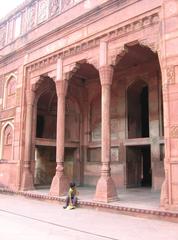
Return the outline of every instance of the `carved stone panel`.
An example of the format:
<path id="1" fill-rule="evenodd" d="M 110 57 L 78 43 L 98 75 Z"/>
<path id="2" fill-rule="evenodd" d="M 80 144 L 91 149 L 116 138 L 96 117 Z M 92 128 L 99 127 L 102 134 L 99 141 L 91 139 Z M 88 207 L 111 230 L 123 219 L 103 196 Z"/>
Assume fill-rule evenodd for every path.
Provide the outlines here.
<path id="1" fill-rule="evenodd" d="M 3 25 L 0 29 L 0 48 L 1 48 L 5 45 L 6 33 L 6 27 L 4 26 Z"/>
<path id="2" fill-rule="evenodd" d="M 64 11 L 70 8 L 82 0 L 61 0 L 61 11 Z"/>
<path id="3" fill-rule="evenodd" d="M 35 25 L 36 13 L 36 5 L 34 4 L 28 9 L 27 18 L 27 30 L 28 30 L 32 29 Z"/>
<path id="4" fill-rule="evenodd" d="M 112 147 L 111 150 L 111 161 L 115 161 L 113 162 L 118 161 L 119 161 L 119 151 L 118 147 Z"/>
<path id="5" fill-rule="evenodd" d="M 38 11 L 38 23 L 40 23 L 46 20 L 48 16 L 48 1 L 46 0 L 41 0 L 40 2 L 39 0 Z"/>
<path id="6" fill-rule="evenodd" d="M 72 6 L 74 1 L 72 0 L 61 0 L 61 10 L 64 11 L 71 7 Z"/>
<path id="7" fill-rule="evenodd" d="M 60 11 L 59 0 L 50 0 L 49 7 L 49 16 L 53 16 L 59 13 Z"/>

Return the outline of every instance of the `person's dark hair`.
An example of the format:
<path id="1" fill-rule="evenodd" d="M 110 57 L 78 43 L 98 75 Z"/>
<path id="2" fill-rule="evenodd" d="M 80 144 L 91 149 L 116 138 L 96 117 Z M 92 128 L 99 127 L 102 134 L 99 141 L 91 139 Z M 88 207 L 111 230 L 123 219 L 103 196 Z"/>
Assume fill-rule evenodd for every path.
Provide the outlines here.
<path id="1" fill-rule="evenodd" d="M 75 183 L 76 182 L 71 182 L 70 184 L 70 188 L 72 188 L 76 186 Z"/>

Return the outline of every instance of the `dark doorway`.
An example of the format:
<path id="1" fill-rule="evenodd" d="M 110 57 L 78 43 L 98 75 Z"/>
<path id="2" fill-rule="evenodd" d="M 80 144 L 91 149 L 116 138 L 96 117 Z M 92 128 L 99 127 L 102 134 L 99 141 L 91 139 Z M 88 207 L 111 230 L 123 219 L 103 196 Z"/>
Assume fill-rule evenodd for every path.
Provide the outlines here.
<path id="1" fill-rule="evenodd" d="M 39 188 L 43 187 L 50 186 L 54 175 L 55 175 L 56 169 L 56 147 L 48 146 L 36 146 L 35 149 L 35 162 L 34 181 L 35 187 L 39 187 Z"/>
<path id="2" fill-rule="evenodd" d="M 143 87 L 140 95 L 141 112 L 141 137 L 149 137 L 149 116 L 148 112 L 149 114 L 148 103 L 148 87 L 146 86 L 147 87 Z"/>
<path id="3" fill-rule="evenodd" d="M 37 120 L 36 135 L 37 138 L 42 138 L 43 137 L 44 125 L 45 125 L 44 120 L 44 116 L 40 115 L 37 115 Z"/>
<path id="4" fill-rule="evenodd" d="M 127 92 L 127 96 L 128 116 L 128 138 L 136 138 L 149 137 L 149 119 L 148 92 L 148 88 L 147 83 L 141 80 L 137 80 L 128 88 Z"/>
<path id="5" fill-rule="evenodd" d="M 151 187 L 152 185 L 151 163 L 151 157 L 150 150 L 150 146 L 146 145 L 144 146 L 131 146 L 127 147 L 126 162 L 126 169 L 127 183 L 127 187 Z"/>

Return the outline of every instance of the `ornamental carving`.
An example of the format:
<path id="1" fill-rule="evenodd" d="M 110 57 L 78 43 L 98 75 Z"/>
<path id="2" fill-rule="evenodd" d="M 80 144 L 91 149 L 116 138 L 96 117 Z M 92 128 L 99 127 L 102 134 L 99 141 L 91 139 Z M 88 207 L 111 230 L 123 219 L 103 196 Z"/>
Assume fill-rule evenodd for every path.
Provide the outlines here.
<path id="1" fill-rule="evenodd" d="M 80 68 L 81 67 L 81 63 L 77 63 L 79 62 L 72 64 L 68 66 L 68 69 L 66 69 L 64 74 L 63 79 L 68 80 L 70 80 L 74 75 Z"/>
<path id="2" fill-rule="evenodd" d="M 113 66 L 117 65 L 123 56 L 127 53 L 128 53 L 128 51 L 127 47 L 123 45 L 122 47 L 115 49 L 115 51 L 111 54 L 113 55 L 109 56 L 109 63 Z"/>
<path id="3" fill-rule="evenodd" d="M 171 65 L 167 67 L 167 83 L 170 84 L 174 84 L 175 82 L 175 70 L 173 65 Z"/>
<path id="4" fill-rule="evenodd" d="M 59 11 L 59 0 L 50 0 L 49 7 L 49 15 L 52 16 L 56 15 Z"/>
<path id="5" fill-rule="evenodd" d="M 72 7 L 78 3 L 84 0 L 61 0 L 61 11 L 64 11 Z"/>
<path id="6" fill-rule="evenodd" d="M 150 39 L 142 39 L 144 40 L 140 40 L 139 42 L 141 46 L 147 47 L 151 49 L 152 51 L 152 52 L 156 53 L 157 52 L 159 48 L 158 47 L 158 43 L 156 42 L 152 42 L 148 40 Z"/>
<path id="7" fill-rule="evenodd" d="M 4 25 L 3 27 L 0 28 L 0 48 L 4 46 L 5 44 L 6 33 L 6 29 Z"/>
<path id="8" fill-rule="evenodd" d="M 178 138 L 178 125 L 174 125 L 176 126 L 171 126 L 170 131 L 170 137 L 173 138 Z"/>
<path id="9" fill-rule="evenodd" d="M 35 21 L 36 11 L 36 5 L 34 4 L 28 9 L 27 22 L 27 30 L 28 30 L 32 29 L 35 25 Z"/>
<path id="10" fill-rule="evenodd" d="M 75 0 L 61 0 L 61 10 L 64 11 L 71 7 L 75 4 Z"/>
<path id="11" fill-rule="evenodd" d="M 135 23 L 134 21 L 133 28 L 135 30 L 141 29 L 139 28 L 142 26 L 142 22 L 140 21 L 136 21 Z"/>
<path id="12" fill-rule="evenodd" d="M 46 20 L 47 19 L 48 9 L 48 1 L 46 0 L 41 0 L 40 2 L 39 0 L 38 13 L 38 23 L 40 23 Z"/>
<path id="13" fill-rule="evenodd" d="M 75 55 L 83 51 L 99 46 L 100 40 L 107 37 L 107 41 L 111 41 L 117 38 L 125 35 L 128 34 L 134 30 L 136 26 L 139 31 L 143 28 L 143 21 L 148 21 L 149 23 L 147 27 L 151 25 L 156 24 L 159 22 L 159 15 L 160 14 L 156 13 L 151 15 L 146 18 L 140 19 L 132 22 L 131 24 L 116 28 L 116 29 L 111 31 L 106 34 L 91 40 L 82 43 L 74 46 L 71 46 L 70 49 L 66 49 L 63 51 L 56 53 L 48 58 L 44 59 L 29 66 L 27 71 L 31 72 L 43 67 L 44 67 L 49 64 L 53 64 L 57 62 L 57 59 L 61 57 L 64 59 Z M 158 43 L 154 42 L 150 42 L 152 41 L 145 39 L 140 41 L 140 45 L 141 44 L 150 48 L 153 52 L 157 52 L 159 51 L 159 47 Z M 117 52 L 109 56 L 110 60 L 110 64 L 115 65 L 118 58 L 116 60 L 116 56 L 120 56 L 122 57 L 127 51 L 127 49 L 123 47 L 124 48 L 118 49 L 117 48 Z M 62 2 L 64 8 L 65 5 L 69 6 L 77 4 L 80 0 L 76 1 L 66 0 Z M 64 11 L 64 9 L 60 9 L 60 11 Z"/>
<path id="14" fill-rule="evenodd" d="M 118 147 L 112 147 L 111 150 L 111 161 L 116 162 L 114 161 L 119 161 L 119 151 Z"/>
<path id="15" fill-rule="evenodd" d="M 99 64 L 98 59 L 93 58 L 89 58 L 88 60 L 87 58 L 87 62 L 92 65 L 97 69 L 99 68 Z"/>
<path id="16" fill-rule="evenodd" d="M 108 34 L 109 38 L 115 38 L 119 36 L 125 35 L 136 30 L 140 30 L 141 29 L 149 26 L 152 25 L 159 23 L 159 17 L 158 13 L 155 13 L 155 14 L 148 16 L 138 20 L 134 21 L 131 23 L 124 26 L 122 26 L 117 29 L 112 31 L 112 35 L 111 33 Z"/>

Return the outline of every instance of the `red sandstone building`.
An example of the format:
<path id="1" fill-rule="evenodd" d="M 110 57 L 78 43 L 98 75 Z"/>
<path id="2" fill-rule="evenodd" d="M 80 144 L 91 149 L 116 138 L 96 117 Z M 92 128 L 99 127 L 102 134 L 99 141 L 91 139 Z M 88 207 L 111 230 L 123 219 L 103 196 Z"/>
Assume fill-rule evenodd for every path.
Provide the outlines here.
<path id="1" fill-rule="evenodd" d="M 161 190 L 160 199 L 161 205 L 170 209 L 178 209 L 178 0 L 31 0 L 24 3 L 0 21 L 0 187 L 16 190 L 29 190 L 37 186 L 50 185 L 50 195 L 62 195 L 66 190 L 67 182 L 73 180 L 79 185 L 96 186 L 95 200 L 107 202 L 117 199 L 116 189 L 125 188 L 146 186 L 155 191 Z"/>

